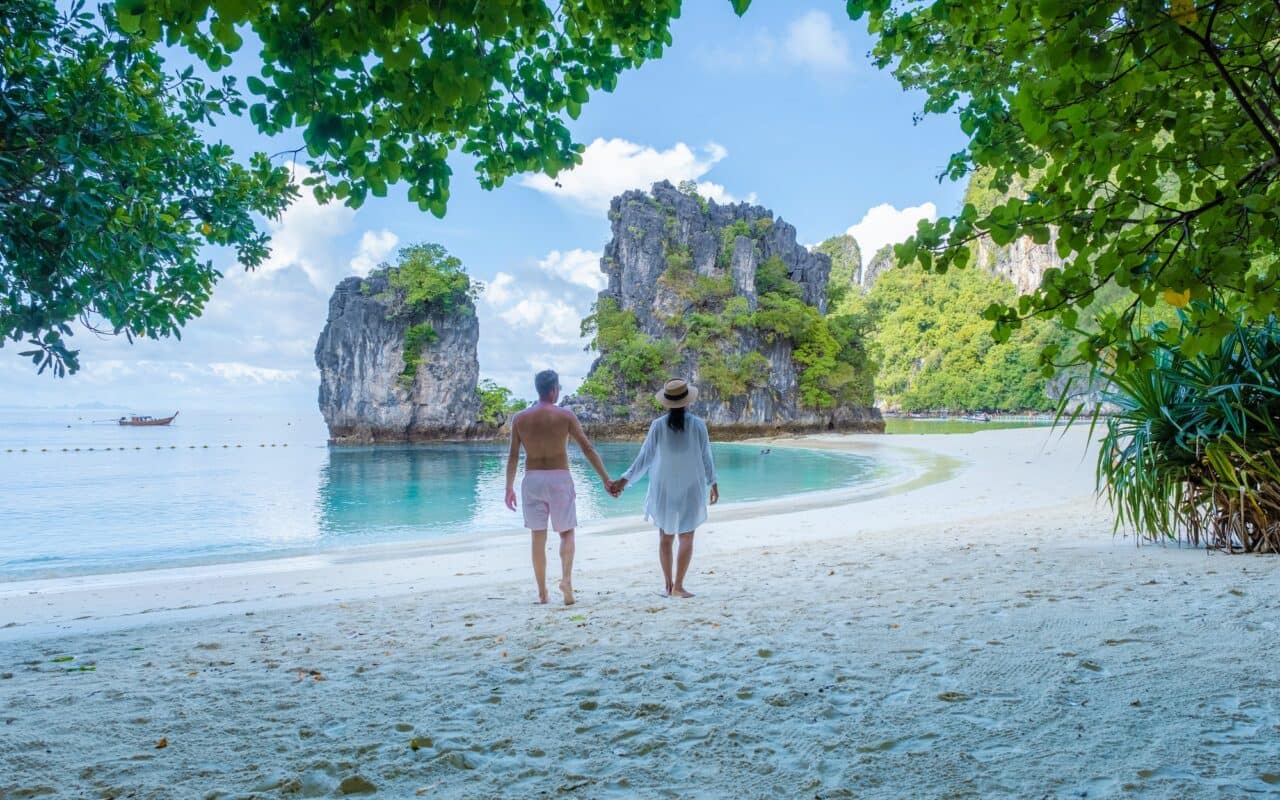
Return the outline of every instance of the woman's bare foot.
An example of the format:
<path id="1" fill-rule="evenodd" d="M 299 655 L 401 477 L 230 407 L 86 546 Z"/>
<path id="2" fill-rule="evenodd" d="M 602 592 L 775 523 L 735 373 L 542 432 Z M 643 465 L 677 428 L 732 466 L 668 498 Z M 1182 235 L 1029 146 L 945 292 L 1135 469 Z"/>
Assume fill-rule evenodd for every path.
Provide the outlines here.
<path id="1" fill-rule="evenodd" d="M 674 596 L 682 598 L 691 598 L 695 596 L 693 593 L 687 591 L 681 587 L 673 587 L 670 593 Z"/>
<path id="2" fill-rule="evenodd" d="M 564 580 L 561 580 L 558 584 L 564 598 L 564 603 L 566 606 L 575 604 L 575 600 L 571 584 Z"/>
<path id="3" fill-rule="evenodd" d="M 544 587 L 539 590 L 538 600 L 534 604 L 546 605 L 549 601 L 549 595 L 547 589 Z"/>

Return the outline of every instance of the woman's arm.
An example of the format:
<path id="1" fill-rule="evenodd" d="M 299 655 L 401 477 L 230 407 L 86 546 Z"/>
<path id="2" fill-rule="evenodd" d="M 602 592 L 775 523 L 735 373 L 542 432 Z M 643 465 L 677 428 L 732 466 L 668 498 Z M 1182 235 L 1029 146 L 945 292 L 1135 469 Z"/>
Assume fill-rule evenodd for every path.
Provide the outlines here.
<path id="1" fill-rule="evenodd" d="M 630 467 L 621 476 L 620 481 L 628 483 L 643 477 L 651 465 L 656 455 L 657 447 L 658 426 L 656 423 L 651 425 L 640 450 Z"/>
<path id="2" fill-rule="evenodd" d="M 708 432 L 705 423 L 698 425 L 698 431 L 701 441 L 702 459 L 705 479 L 707 483 L 713 486 L 717 485 L 717 477 L 710 445 Z"/>

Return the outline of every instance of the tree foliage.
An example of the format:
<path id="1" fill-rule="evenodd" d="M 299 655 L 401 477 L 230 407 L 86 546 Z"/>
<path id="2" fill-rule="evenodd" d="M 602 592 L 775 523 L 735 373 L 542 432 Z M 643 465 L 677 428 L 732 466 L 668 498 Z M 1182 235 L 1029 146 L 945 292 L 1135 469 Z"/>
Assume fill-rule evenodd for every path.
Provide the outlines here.
<path id="1" fill-rule="evenodd" d="M 390 286 L 397 290 L 401 301 L 409 311 L 429 311 L 447 314 L 463 306 L 470 309 L 479 289 L 472 283 L 461 261 L 437 243 L 420 243 L 403 248 L 398 252 L 396 265 L 383 265 Z"/>
<path id="2" fill-rule="evenodd" d="M 407 182 L 410 200 L 441 217 L 449 198 L 449 154 L 458 150 L 472 158 L 480 184 L 489 189 L 520 172 L 537 171 L 551 176 L 580 162 L 581 146 L 572 141 L 565 118 L 577 118 L 592 91 L 613 91 L 621 73 L 659 56 L 671 44 L 670 23 L 680 13 L 681 0 L 597 0 L 482 2 L 471 0 L 395 3 L 227 0 L 115 0 L 120 26 L 147 41 L 180 44 L 215 70 L 231 65 L 244 44 L 243 30 L 251 32 L 261 44 L 262 72 L 246 81 L 257 101 L 249 109 L 250 119 L 264 135 L 299 134 L 318 199 L 338 198 L 357 208 L 369 194 L 382 197 L 395 182 Z M 746 11 L 746 0 L 732 0 L 736 13 Z"/>
<path id="3" fill-rule="evenodd" d="M 0 5 L 0 215 L 0 343 L 27 340 L 32 348 L 24 352 L 42 372 L 49 367 L 57 376 L 79 369 L 78 352 L 67 342 L 77 321 L 98 332 L 151 338 L 178 334 L 182 325 L 200 314 L 220 273 L 199 252 L 203 245 L 230 246 L 243 266 L 254 267 L 267 256 L 267 235 L 256 226 L 255 215 L 277 216 L 294 194 L 286 172 L 259 156 L 246 168 L 235 161 L 230 147 L 202 142 L 195 127 L 222 113 L 235 113 L 245 105 L 231 85 L 207 86 L 187 73 L 166 77 L 160 57 L 76 6 L 64 15 L 42 0 L 8 0 Z"/>
<path id="4" fill-rule="evenodd" d="M 1046 381 L 1039 369 L 1039 355 L 1045 348 L 1064 345 L 1069 334 L 1051 320 L 1033 319 L 1012 333 L 1007 341 L 998 343 L 987 333 L 988 325 L 976 311 L 994 302 L 1014 302 L 1014 285 L 976 269 L 953 270 L 941 275 L 928 273 L 911 263 L 883 271 L 868 292 L 851 292 L 833 311 L 856 320 L 866 334 L 867 348 L 876 364 L 875 399 L 890 409 L 905 411 L 1051 411 L 1057 404 L 1046 392 Z"/>
<path id="5" fill-rule="evenodd" d="M 481 408 L 477 419 L 483 423 L 496 426 L 504 424 L 510 417 L 526 408 L 530 405 L 528 401 L 514 396 L 512 391 L 490 379 L 485 379 L 480 381 L 477 387 L 477 394 L 480 400 Z"/>
<path id="6" fill-rule="evenodd" d="M 1100 290 L 1109 285 L 1121 287 L 1129 302 L 1104 312 L 1069 360 L 1110 361 L 1115 369 L 1155 366 L 1154 354 L 1174 333 L 1138 323 L 1141 310 L 1166 303 L 1186 310 L 1186 335 L 1178 341 L 1188 356 L 1212 350 L 1235 329 L 1235 314 L 1257 322 L 1276 309 L 1280 269 L 1274 256 L 1280 221 L 1280 20 L 1273 0 L 1164 0 L 1067 2 L 1063 0 L 907 0 L 850 0 L 851 17 L 868 16 L 878 65 L 891 68 L 904 87 L 926 93 L 925 112 L 955 114 L 970 142 L 952 158 L 945 174 L 956 179 L 976 169 L 989 169 L 993 187 L 1001 192 L 1019 183 L 1022 191 L 986 210 L 969 202 L 958 215 L 925 225 L 897 254 L 940 272 L 967 265 L 972 239 L 986 232 L 998 246 L 1024 234 L 1043 244 L 1054 234 L 1065 267 L 1046 274 L 1041 288 L 1027 297 L 992 304 L 985 312 L 998 339 L 1006 339 L 1031 316 L 1055 316 L 1072 328 Z"/>

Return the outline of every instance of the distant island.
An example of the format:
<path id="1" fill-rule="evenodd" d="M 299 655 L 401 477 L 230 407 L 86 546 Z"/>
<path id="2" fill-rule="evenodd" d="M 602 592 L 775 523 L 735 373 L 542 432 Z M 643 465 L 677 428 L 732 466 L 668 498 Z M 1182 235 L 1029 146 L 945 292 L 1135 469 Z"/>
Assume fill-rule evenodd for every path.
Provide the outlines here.
<path id="1" fill-rule="evenodd" d="M 766 207 L 746 203 L 722 204 L 698 195 L 695 186 L 665 182 L 614 197 L 610 207 L 612 233 L 600 265 L 609 282 L 583 323 L 597 357 L 577 394 L 565 400 L 594 435 L 625 437 L 641 433 L 654 411 L 651 394 L 669 375 L 687 375 L 704 390 L 694 411 L 705 417 L 719 438 L 825 430 L 883 432 L 882 412 L 1039 413 L 1053 409 L 1066 381 L 1043 378 L 1038 359 L 1046 344 L 1065 342 L 1066 334 L 1055 322 L 1032 320 L 1004 344 L 993 341 L 980 309 L 1036 287 L 1046 270 L 1062 263 L 1053 246 L 1018 240 L 1001 248 L 982 240 L 975 245 L 978 268 L 933 275 L 912 264 L 898 264 L 888 246 L 866 259 L 853 236 L 835 236 L 810 249 L 797 243 L 795 229 Z M 500 436 L 506 417 L 520 406 L 509 389 L 478 380 L 476 288 L 459 261 L 439 245 L 425 244 L 403 249 L 396 264 L 384 264 L 366 278 L 348 278 L 337 286 L 315 354 L 321 377 L 319 403 L 333 442 L 341 444 L 486 439 Z M 997 199 L 978 174 L 972 179 L 965 202 L 992 203 Z M 1096 388 L 1084 385 L 1079 402 L 1096 402 Z"/>

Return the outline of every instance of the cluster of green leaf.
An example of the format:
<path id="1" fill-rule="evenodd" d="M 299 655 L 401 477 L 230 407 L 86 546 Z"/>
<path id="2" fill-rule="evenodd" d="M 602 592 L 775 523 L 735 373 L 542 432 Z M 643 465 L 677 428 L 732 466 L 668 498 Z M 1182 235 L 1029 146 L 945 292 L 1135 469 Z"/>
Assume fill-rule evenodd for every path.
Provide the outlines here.
<path id="1" fill-rule="evenodd" d="M 422 243 L 403 248 L 399 251 L 396 265 L 384 267 L 389 284 L 398 291 L 398 298 L 408 313 L 431 311 L 450 313 L 462 306 L 469 308 L 479 289 L 473 285 L 460 260 L 453 256 L 441 245 L 434 243 Z"/>
<path id="2" fill-rule="evenodd" d="M 834 311 L 855 318 L 868 335 L 868 349 L 878 365 L 875 393 L 878 402 L 902 411 L 975 410 L 998 411 L 1052 410 L 1057 403 L 1047 395 L 1039 361 L 1040 353 L 1048 348 L 1060 349 L 1069 339 L 1069 334 L 1053 321 L 1033 319 L 1018 329 L 1004 342 L 997 343 L 988 333 L 989 327 L 977 311 L 995 302 L 1013 302 L 1015 291 L 1011 283 L 974 268 L 952 270 L 943 275 L 927 273 L 914 264 L 885 270 L 867 293 L 851 292 Z"/>
<path id="3" fill-rule="evenodd" d="M 639 330 L 635 312 L 621 310 L 613 298 L 605 297 L 596 302 L 590 314 L 582 322 L 580 335 L 591 340 L 591 348 L 600 353 L 600 357 L 587 380 L 580 387 L 579 392 L 602 402 L 616 399 L 620 388 L 648 386 L 659 376 L 665 376 L 667 367 L 673 362 L 676 354 L 676 344 L 663 340 L 656 341 Z"/>
<path id="4" fill-rule="evenodd" d="M 1046 364 L 1111 361 L 1117 371 L 1154 368 L 1154 353 L 1169 342 L 1137 320 L 1143 310 L 1166 304 L 1186 310 L 1188 332 L 1178 342 L 1188 355 L 1214 351 L 1240 320 L 1260 321 L 1280 304 L 1280 261 L 1274 257 L 1280 224 L 1280 64 L 1276 56 L 1277 14 L 1273 0 L 1230 0 L 1133 3 L 1116 0 L 1088 3 L 976 0 L 963 8 L 934 0 L 850 0 L 848 11 L 854 19 L 868 14 L 877 65 L 891 69 L 905 88 L 924 92 L 926 113 L 957 115 L 969 146 L 954 156 L 946 172 L 954 178 L 985 169 L 990 189 L 1009 195 L 994 203 L 975 197 L 954 217 L 943 217 L 897 249 L 898 259 L 941 272 L 970 261 L 972 240 L 986 234 L 999 246 L 1023 235 L 1045 244 L 1056 230 L 1056 247 L 1067 262 L 1029 296 L 991 304 L 985 313 L 997 338 L 1006 339 L 1032 317 L 1058 317 L 1069 328 L 1108 286 L 1120 289 L 1127 302 L 1103 315 L 1067 358 L 1045 357 Z"/>
<path id="5" fill-rule="evenodd" d="M 266 259 L 268 236 L 258 226 L 260 216 L 276 217 L 296 194 L 283 168 L 273 168 L 265 157 L 255 157 L 247 167 L 234 161 L 231 147 L 203 142 L 196 129 L 224 113 L 237 113 L 246 106 L 229 80 L 212 87 L 193 77 L 192 70 L 166 76 L 160 56 L 77 4 L 62 14 L 47 0 L 7 0 L 0 4 L 0 265 L 0 344 L 26 340 L 32 348 L 21 354 L 58 376 L 79 369 L 78 353 L 68 342 L 75 321 L 100 333 L 152 338 L 178 334 L 183 323 L 199 316 L 220 273 L 199 252 L 206 244 L 232 247 L 240 263 L 251 268 Z"/>
<path id="6" fill-rule="evenodd" d="M 299 130 L 319 199 L 339 198 L 358 207 L 368 194 L 383 196 L 392 183 L 408 182 L 410 200 L 441 217 L 449 199 L 450 154 L 458 149 L 472 157 L 481 185 L 496 188 L 509 176 L 534 170 L 551 176 L 580 162 L 581 146 L 573 142 L 565 118 L 577 118 L 592 91 L 613 91 L 621 73 L 659 56 L 671 42 L 670 25 L 681 9 L 679 0 L 635 0 L 621 4 L 592 0 L 493 2 L 465 0 L 380 4 L 342 0 L 320 3 L 281 3 L 253 0 L 115 0 L 121 26 L 147 41 L 181 45 L 216 70 L 231 64 L 243 45 L 242 29 L 249 29 L 260 44 L 262 73 L 247 80 L 249 90 L 261 100 L 249 108 L 250 121 L 265 135 Z M 747 4 L 739 0 L 732 5 L 741 13 Z"/>
<path id="7" fill-rule="evenodd" d="M 514 396 L 511 390 L 498 384 L 490 379 L 485 379 L 480 381 L 477 387 L 477 394 L 480 400 L 481 408 L 478 418 L 480 422 L 491 425 L 499 426 L 512 416 L 528 407 L 529 401 Z"/>

